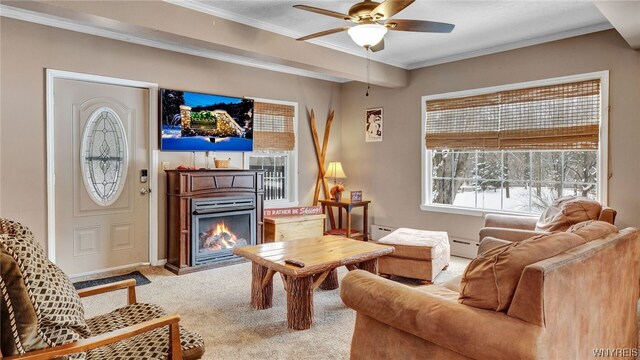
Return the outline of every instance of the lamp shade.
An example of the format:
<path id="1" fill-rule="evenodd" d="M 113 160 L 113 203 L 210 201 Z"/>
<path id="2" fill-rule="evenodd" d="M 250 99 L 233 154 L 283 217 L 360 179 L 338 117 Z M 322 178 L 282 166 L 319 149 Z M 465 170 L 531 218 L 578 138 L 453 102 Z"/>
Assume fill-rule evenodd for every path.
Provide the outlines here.
<path id="1" fill-rule="evenodd" d="M 345 178 L 347 177 L 342 167 L 341 162 L 330 162 L 327 168 L 327 170 L 324 177 L 336 179 L 339 178 Z"/>
<path id="2" fill-rule="evenodd" d="M 360 46 L 365 47 L 370 47 L 375 45 L 381 41 L 387 31 L 386 27 L 379 24 L 362 24 L 349 28 L 348 33 L 354 42 Z"/>

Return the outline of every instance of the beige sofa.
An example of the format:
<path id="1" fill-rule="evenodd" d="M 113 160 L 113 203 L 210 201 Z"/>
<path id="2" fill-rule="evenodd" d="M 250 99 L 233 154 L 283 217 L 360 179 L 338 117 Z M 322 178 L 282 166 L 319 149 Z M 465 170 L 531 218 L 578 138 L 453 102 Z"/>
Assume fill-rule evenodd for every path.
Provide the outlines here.
<path id="1" fill-rule="evenodd" d="M 489 214 L 485 216 L 485 220 L 484 227 L 479 230 L 479 243 L 486 237 L 490 237 L 502 239 L 507 239 L 511 241 L 521 241 L 536 235 L 547 233 L 545 226 L 550 231 L 561 230 L 574 224 L 583 221 L 591 219 L 603 221 L 614 225 L 617 213 L 614 209 L 601 205 L 594 201 L 579 197 L 567 197 L 556 200 L 540 217 L 520 216 L 497 214 Z M 589 208 L 587 212 L 584 208 L 585 206 Z M 539 228 L 542 224 L 543 228 Z"/>
<path id="2" fill-rule="evenodd" d="M 627 228 L 578 246 L 550 258 L 525 266 L 509 307 L 504 313 L 460 304 L 455 286 L 448 287 L 436 285 L 409 287 L 360 270 L 349 272 L 342 281 L 341 296 L 345 304 L 358 312 L 351 347 L 351 359 L 584 359 L 593 357 L 593 352 L 603 348 L 610 349 L 619 348 L 636 349 L 638 337 L 637 304 L 640 276 L 640 229 Z"/>

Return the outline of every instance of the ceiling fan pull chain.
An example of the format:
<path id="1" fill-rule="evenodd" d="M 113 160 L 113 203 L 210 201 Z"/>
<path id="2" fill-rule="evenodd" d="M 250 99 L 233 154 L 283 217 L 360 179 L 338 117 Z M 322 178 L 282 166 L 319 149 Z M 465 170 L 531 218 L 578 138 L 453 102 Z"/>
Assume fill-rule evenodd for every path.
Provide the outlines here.
<path id="1" fill-rule="evenodd" d="M 368 47 L 366 47 L 367 61 L 367 89 L 366 94 L 367 98 L 369 96 L 370 82 L 370 48 Z"/>

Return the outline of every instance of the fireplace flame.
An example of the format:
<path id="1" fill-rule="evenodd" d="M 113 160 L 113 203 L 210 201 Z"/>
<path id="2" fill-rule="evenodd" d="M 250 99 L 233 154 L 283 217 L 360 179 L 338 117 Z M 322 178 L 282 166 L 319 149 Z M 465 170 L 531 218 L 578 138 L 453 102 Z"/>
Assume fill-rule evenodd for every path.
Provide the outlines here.
<path id="1" fill-rule="evenodd" d="M 228 249 L 237 246 L 246 245 L 246 240 L 242 239 L 238 240 L 237 236 L 222 222 L 216 224 L 211 230 L 201 233 L 200 236 L 201 249 L 216 250 Z"/>
<path id="2" fill-rule="evenodd" d="M 236 236 L 228 229 L 224 223 L 225 222 L 221 222 L 216 225 L 216 229 L 215 234 L 219 235 L 222 234 L 226 233 L 229 234 L 235 239 L 236 239 Z"/>

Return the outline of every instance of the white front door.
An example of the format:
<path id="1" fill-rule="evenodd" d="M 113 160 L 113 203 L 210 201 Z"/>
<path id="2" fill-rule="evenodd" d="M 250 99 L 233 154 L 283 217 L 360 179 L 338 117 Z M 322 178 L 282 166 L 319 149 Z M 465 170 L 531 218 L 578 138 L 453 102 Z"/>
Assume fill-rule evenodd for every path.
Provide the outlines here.
<path id="1" fill-rule="evenodd" d="M 55 207 L 55 262 L 69 275 L 86 273 L 149 262 L 149 206 L 148 185 L 145 172 L 149 169 L 147 125 L 148 119 L 148 89 L 63 79 L 54 79 Z"/>

